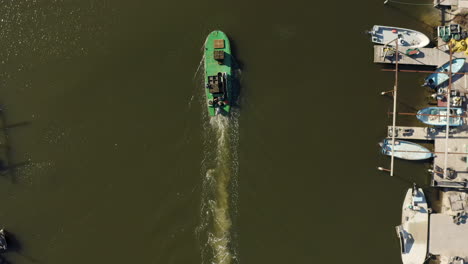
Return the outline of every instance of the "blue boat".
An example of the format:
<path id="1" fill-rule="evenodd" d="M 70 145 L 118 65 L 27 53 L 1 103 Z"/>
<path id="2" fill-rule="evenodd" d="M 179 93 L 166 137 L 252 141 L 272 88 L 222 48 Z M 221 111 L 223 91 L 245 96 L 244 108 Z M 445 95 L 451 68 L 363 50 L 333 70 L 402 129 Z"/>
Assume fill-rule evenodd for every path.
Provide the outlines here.
<path id="1" fill-rule="evenodd" d="M 438 126 L 447 126 L 447 107 L 429 107 L 418 111 L 416 117 L 422 122 L 429 125 Z M 451 108 L 449 116 L 449 126 L 460 126 L 464 124 L 464 111 L 460 108 Z"/>
<path id="2" fill-rule="evenodd" d="M 412 142 L 400 140 L 395 140 L 394 150 L 394 157 L 407 160 L 421 160 L 428 159 L 433 157 L 433 153 L 432 153 L 426 148 L 422 146 Z M 382 148 L 382 153 L 391 157 L 392 153 L 392 139 L 385 139 L 380 145 Z"/>
<path id="3" fill-rule="evenodd" d="M 449 80 L 449 75 L 445 73 L 432 73 L 427 77 L 425 78 L 425 82 L 422 86 L 428 86 L 432 88 L 436 88 L 437 87 L 443 83 Z M 463 67 L 465 63 L 465 58 L 458 58 L 452 60 L 452 76 L 456 73 L 460 71 Z M 449 61 L 435 71 L 440 72 L 448 72 L 450 69 L 450 63 Z"/>

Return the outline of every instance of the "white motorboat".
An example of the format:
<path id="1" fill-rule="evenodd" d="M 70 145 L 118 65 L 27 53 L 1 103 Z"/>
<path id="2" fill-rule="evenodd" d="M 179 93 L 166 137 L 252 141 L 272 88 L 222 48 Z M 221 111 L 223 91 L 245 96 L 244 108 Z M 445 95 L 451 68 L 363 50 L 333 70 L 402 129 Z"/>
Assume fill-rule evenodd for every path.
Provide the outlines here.
<path id="1" fill-rule="evenodd" d="M 403 264 L 423 264 L 426 260 L 428 252 L 428 238 L 429 208 L 424 194 L 422 189 L 415 186 L 408 190 L 403 203 L 402 214 L 402 224 L 396 227 L 397 234 L 400 240 L 402 260 Z"/>
<path id="2" fill-rule="evenodd" d="M 369 33 L 371 35 L 371 39 L 373 43 L 392 46 L 396 46 L 395 40 L 398 41 L 398 45 L 409 49 L 420 48 L 427 46 L 430 42 L 428 37 L 422 33 L 414 30 L 402 28 L 387 26 L 374 25 L 372 29 Z"/>

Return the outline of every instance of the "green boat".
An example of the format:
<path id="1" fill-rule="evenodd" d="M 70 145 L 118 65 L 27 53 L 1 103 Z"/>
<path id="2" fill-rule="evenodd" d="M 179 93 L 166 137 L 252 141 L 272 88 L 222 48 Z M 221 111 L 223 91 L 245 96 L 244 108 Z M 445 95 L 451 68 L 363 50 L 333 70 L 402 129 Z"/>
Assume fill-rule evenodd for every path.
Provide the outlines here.
<path id="1" fill-rule="evenodd" d="M 231 53 L 229 40 L 226 34 L 221 31 L 217 30 L 210 33 L 205 42 L 205 52 L 204 56 L 205 62 L 205 89 L 208 112 L 210 116 L 214 116 L 218 114 L 226 114 L 230 112 L 231 108 L 230 100 L 232 83 L 232 69 L 233 59 Z"/>

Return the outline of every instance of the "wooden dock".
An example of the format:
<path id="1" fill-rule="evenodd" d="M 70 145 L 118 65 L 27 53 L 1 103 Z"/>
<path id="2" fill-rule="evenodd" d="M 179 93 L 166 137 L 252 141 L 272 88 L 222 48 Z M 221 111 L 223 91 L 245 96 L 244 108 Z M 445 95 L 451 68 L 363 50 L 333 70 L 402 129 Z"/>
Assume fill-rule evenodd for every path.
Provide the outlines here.
<path id="1" fill-rule="evenodd" d="M 421 127 L 397 126 L 395 128 L 396 132 L 395 139 L 434 141 L 434 152 L 435 152 L 433 168 L 432 186 L 437 187 L 462 188 L 468 188 L 468 127 L 466 126 L 451 129 L 448 141 L 448 168 L 454 171 L 454 176 L 451 178 L 445 178 L 443 174 L 443 170 L 445 159 L 445 132 L 443 128 Z M 388 138 L 391 138 L 392 134 L 392 126 L 388 126 Z"/>
<path id="2" fill-rule="evenodd" d="M 445 140 L 445 132 L 443 128 L 423 127 L 401 126 L 395 126 L 396 133 L 395 138 L 399 139 L 416 140 L 422 140 L 433 141 L 437 139 Z M 456 139 L 462 139 L 468 141 L 468 130 L 463 127 L 459 128 L 452 128 L 449 132 L 449 140 L 453 138 Z M 391 138 L 392 134 L 392 126 L 388 126 L 387 135 L 388 138 Z"/>
<path id="3" fill-rule="evenodd" d="M 465 131 L 465 137 L 449 138 L 448 141 L 448 151 L 455 153 L 466 153 L 465 155 L 461 154 L 448 154 L 447 167 L 454 172 L 452 177 L 444 177 L 443 171 L 445 159 L 445 154 L 444 154 L 446 143 L 445 139 L 435 139 L 434 151 L 441 153 L 434 156 L 434 172 L 432 182 L 432 186 L 445 187 L 466 188 L 468 181 L 468 165 L 467 161 L 468 153 L 468 139 Z"/>
<path id="4" fill-rule="evenodd" d="M 429 127 L 418 127 L 400 126 L 396 126 L 395 129 L 396 133 L 395 138 L 399 139 L 418 140 L 435 140 L 436 137 L 441 138 L 445 138 L 445 133 L 441 132 Z M 387 137 L 390 138 L 392 137 L 392 126 L 388 126 Z"/>
<path id="5" fill-rule="evenodd" d="M 405 55 L 406 48 L 402 47 L 404 48 L 399 48 L 399 64 L 413 65 L 430 66 L 439 66 L 449 61 L 449 56 L 448 52 L 445 52 L 440 49 L 436 48 L 420 48 L 420 52 L 418 55 L 410 56 Z M 380 45 L 374 45 L 374 63 L 378 63 L 395 64 L 395 55 L 392 59 L 384 56 L 384 46 Z"/>

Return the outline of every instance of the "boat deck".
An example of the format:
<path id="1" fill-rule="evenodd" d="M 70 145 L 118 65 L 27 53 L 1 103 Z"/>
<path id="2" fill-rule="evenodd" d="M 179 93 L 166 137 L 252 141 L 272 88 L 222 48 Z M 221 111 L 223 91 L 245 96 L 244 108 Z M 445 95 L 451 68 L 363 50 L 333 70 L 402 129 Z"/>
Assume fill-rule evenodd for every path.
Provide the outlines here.
<path id="1" fill-rule="evenodd" d="M 415 65 L 428 66 L 439 66 L 447 62 L 450 58 L 449 54 L 437 48 L 419 48 L 420 52 L 418 55 L 410 56 L 405 55 L 407 48 L 402 46 L 399 50 L 399 64 Z M 374 45 L 374 63 L 378 63 L 395 64 L 395 58 L 391 59 L 384 56 L 384 45 Z"/>
<path id="2" fill-rule="evenodd" d="M 445 140 L 446 135 L 445 134 L 445 128 L 425 127 L 401 126 L 395 126 L 396 134 L 395 138 L 398 139 L 417 140 L 421 140 L 432 141 L 440 139 Z M 465 130 L 463 126 L 460 128 L 452 128 L 449 132 L 449 140 L 453 138 L 458 139 L 462 139 L 466 140 L 468 145 L 468 130 Z M 388 126 L 387 135 L 388 139 L 392 137 L 392 126 Z"/>
<path id="3" fill-rule="evenodd" d="M 450 129 L 448 141 L 448 152 L 452 152 L 457 154 L 449 154 L 447 162 L 447 167 L 453 171 L 453 174 L 449 177 L 444 178 L 443 174 L 443 170 L 445 163 L 445 128 L 440 128 L 421 127 L 399 126 L 396 127 L 396 139 L 411 140 L 417 140 L 434 141 L 434 150 L 435 154 L 433 164 L 433 169 L 435 173 L 433 174 L 432 185 L 439 187 L 468 188 L 468 126 L 466 125 L 461 127 Z M 388 132 L 387 137 L 391 139 L 392 133 L 392 126 L 388 126 Z"/>
<path id="4" fill-rule="evenodd" d="M 422 264 L 426 258 L 428 245 L 428 209 L 426 200 L 421 189 L 418 189 L 418 197 L 422 197 L 421 201 L 413 203 L 412 194 L 413 190 L 409 189 L 405 197 L 402 208 L 402 231 L 406 238 L 406 242 L 402 254 L 402 260 L 403 264 Z M 410 205 L 416 205 L 418 209 L 413 208 L 409 208 Z"/>
<path id="5" fill-rule="evenodd" d="M 437 137 L 445 137 L 445 133 L 443 132 L 431 132 L 430 128 L 426 127 L 419 127 L 401 126 L 397 126 L 395 127 L 396 133 L 395 138 L 399 139 L 418 140 L 434 140 L 436 136 Z M 387 137 L 390 138 L 392 137 L 392 126 L 388 126 Z"/>
<path id="6" fill-rule="evenodd" d="M 445 163 L 445 153 L 446 141 L 445 139 L 435 139 L 435 152 L 442 152 L 435 155 L 434 162 L 433 186 L 444 187 L 464 188 L 468 187 L 468 138 L 467 132 L 460 133 L 464 135 L 464 138 L 457 134 L 457 137 L 451 137 L 448 141 L 448 152 L 465 153 L 467 154 L 449 154 L 447 161 L 447 168 L 453 171 L 453 175 L 444 178 L 443 171 Z"/>
<path id="7" fill-rule="evenodd" d="M 458 4 L 459 0 L 434 0 L 434 6 L 441 6 L 450 7 Z"/>
<path id="8" fill-rule="evenodd" d="M 453 220 L 452 215 L 442 214 L 430 214 L 430 222 L 429 253 L 433 255 L 451 256 L 455 257 L 456 256 L 467 259 L 468 255 L 468 223 L 462 223 L 457 225 Z"/>

